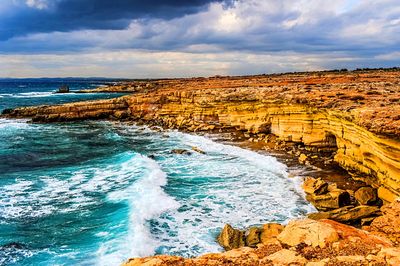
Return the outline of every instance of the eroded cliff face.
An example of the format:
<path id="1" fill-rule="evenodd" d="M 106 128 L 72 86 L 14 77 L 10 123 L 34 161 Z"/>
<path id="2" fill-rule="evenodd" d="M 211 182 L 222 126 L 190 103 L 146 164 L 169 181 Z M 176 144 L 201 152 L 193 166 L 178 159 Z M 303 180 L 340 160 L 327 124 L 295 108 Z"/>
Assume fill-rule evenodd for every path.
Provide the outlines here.
<path id="1" fill-rule="evenodd" d="M 22 108 L 6 112 L 6 116 L 15 117 L 32 117 L 33 121 L 47 122 L 105 118 L 125 118 L 166 127 L 190 131 L 223 129 L 228 128 L 255 134 L 264 134 L 271 133 L 286 141 L 301 142 L 312 149 L 323 150 L 336 150 L 335 160 L 344 168 L 356 173 L 355 177 L 363 180 L 375 187 L 379 187 L 378 196 L 386 202 L 391 202 L 400 195 L 400 130 L 399 121 L 400 111 L 398 101 L 398 81 L 399 73 L 390 75 L 392 83 L 382 83 L 379 79 L 376 84 L 369 80 L 358 87 L 354 84 L 340 83 L 343 77 L 336 77 L 339 81 L 331 80 L 331 86 L 319 85 L 310 89 L 306 82 L 297 80 L 292 82 L 296 86 L 277 84 L 273 79 L 263 84 L 261 78 L 251 82 L 232 80 L 227 83 L 216 83 L 212 80 L 193 80 L 177 82 L 169 81 L 158 90 L 126 96 L 116 99 L 68 104 L 57 106 L 49 106 Z M 381 97 L 381 102 L 376 102 L 376 95 L 389 91 L 394 92 L 387 97 Z M 361 90 L 367 83 L 370 89 Z"/>

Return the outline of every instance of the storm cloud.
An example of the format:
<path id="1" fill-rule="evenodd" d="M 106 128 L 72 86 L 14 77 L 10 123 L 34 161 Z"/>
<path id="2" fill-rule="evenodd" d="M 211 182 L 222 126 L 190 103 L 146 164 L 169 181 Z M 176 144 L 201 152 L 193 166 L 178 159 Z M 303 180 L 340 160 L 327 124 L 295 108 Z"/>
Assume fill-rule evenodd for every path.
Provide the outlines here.
<path id="1" fill-rule="evenodd" d="M 193 0 L 189 1 L 183 0 L 148 0 L 144 1 L 136 0 L 68 0 L 3 0 L 0 5 L 4 5 L 0 20 L 0 38 L 3 40 L 16 36 L 34 33 L 58 31 L 65 32 L 76 30 L 89 29 L 116 30 L 126 28 L 133 19 L 146 19 L 153 18 L 170 19 L 176 17 L 181 17 L 187 14 L 196 13 L 211 1 L 203 0 Z"/>
<path id="2" fill-rule="evenodd" d="M 400 65 L 400 7 L 397 0 L 340 0 L 336 1 L 314 0 L 277 0 L 185 1 L 85 0 L 3 0 L 0 5 L 0 51 L 4 63 L 17 58 L 21 65 L 31 65 L 30 71 L 35 75 L 45 68 L 46 62 L 39 64 L 40 60 L 55 58 L 81 58 L 88 61 L 68 61 L 68 72 L 93 73 L 99 64 L 120 69 L 117 75 L 126 77 L 145 76 L 180 76 L 222 74 L 247 74 L 279 71 L 314 70 L 333 68 L 388 67 Z M 66 70 L 66 65 L 53 62 L 53 66 L 61 72 Z M 178 70 L 177 65 L 186 64 L 194 68 Z M 156 55 L 165 56 L 169 60 L 159 60 Z M 149 69 L 145 57 L 153 62 Z"/>

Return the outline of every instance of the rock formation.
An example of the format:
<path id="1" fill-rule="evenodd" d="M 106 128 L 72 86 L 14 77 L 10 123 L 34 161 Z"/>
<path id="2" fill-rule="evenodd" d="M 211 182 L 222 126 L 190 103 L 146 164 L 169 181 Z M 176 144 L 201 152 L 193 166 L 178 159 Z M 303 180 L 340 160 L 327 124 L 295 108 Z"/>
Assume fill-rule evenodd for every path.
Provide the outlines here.
<path id="1" fill-rule="evenodd" d="M 308 219 L 291 221 L 286 227 L 268 224 L 262 228 L 272 228 L 275 233 L 270 235 L 267 241 L 260 241 L 252 243 L 253 247 L 245 246 L 217 254 L 206 254 L 196 258 L 185 258 L 165 255 L 142 258 L 133 258 L 126 262 L 123 266 L 142 266 L 146 265 L 161 266 L 171 265 L 194 266 L 246 265 L 250 266 L 279 265 L 352 265 L 356 266 L 363 265 L 399 265 L 400 259 L 400 248 L 396 247 L 393 243 L 384 237 L 380 236 L 329 220 L 316 221 Z M 228 235 L 243 236 L 242 231 L 226 226 L 218 239 L 225 238 L 225 246 L 236 246 L 237 237 L 227 237 Z M 253 227 L 247 230 L 249 236 L 256 231 Z M 230 232 L 226 231 L 228 227 Z"/>
<path id="2" fill-rule="evenodd" d="M 33 121 L 44 122 L 107 118 L 121 119 L 125 118 L 166 127 L 190 131 L 232 129 L 248 133 L 250 137 L 271 133 L 286 142 L 302 143 L 309 149 L 333 152 L 335 161 L 344 168 L 355 174 L 355 178 L 361 179 L 377 189 L 378 197 L 387 202 L 393 202 L 400 194 L 400 103 L 399 92 L 400 72 L 369 71 L 371 72 L 325 73 L 294 74 L 263 76 L 161 80 L 155 81 L 156 85 L 149 85 L 153 90 L 145 92 L 139 91 L 134 94 L 115 99 L 51 106 L 32 107 L 7 110 L 5 115 L 9 117 L 32 117 Z"/>

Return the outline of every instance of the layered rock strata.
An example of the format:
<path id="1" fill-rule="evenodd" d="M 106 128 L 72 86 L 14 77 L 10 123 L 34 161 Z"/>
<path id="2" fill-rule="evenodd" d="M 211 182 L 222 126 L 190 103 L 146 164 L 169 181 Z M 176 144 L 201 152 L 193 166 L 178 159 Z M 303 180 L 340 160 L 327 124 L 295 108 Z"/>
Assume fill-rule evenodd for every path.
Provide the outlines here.
<path id="1" fill-rule="evenodd" d="M 378 196 L 386 202 L 391 202 L 400 195 L 400 113 L 399 72 L 381 73 L 372 72 L 365 74 L 334 74 L 273 76 L 262 76 L 235 78 L 193 79 L 157 81 L 158 89 L 151 92 L 141 92 L 116 99 L 53 106 L 31 107 L 5 111 L 7 117 L 32 117 L 33 121 L 46 122 L 106 118 L 110 117 L 119 119 L 126 118 L 167 127 L 190 131 L 223 129 L 228 128 L 259 136 L 270 133 L 274 134 L 284 141 L 302 143 L 312 150 L 335 152 L 334 160 L 346 169 L 359 175 L 354 176 L 378 189 Z"/>

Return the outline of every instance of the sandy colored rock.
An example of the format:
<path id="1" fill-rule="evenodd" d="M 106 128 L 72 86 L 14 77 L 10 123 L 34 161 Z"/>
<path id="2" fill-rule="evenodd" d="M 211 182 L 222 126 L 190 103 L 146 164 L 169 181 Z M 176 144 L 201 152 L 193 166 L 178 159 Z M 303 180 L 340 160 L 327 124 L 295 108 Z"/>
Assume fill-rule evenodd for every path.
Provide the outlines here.
<path id="1" fill-rule="evenodd" d="M 299 159 L 298 157 L 299 162 L 303 164 L 307 161 L 308 157 L 304 154 L 300 154 Z"/>
<path id="2" fill-rule="evenodd" d="M 244 232 L 234 228 L 228 224 L 226 224 L 217 239 L 219 244 L 226 250 L 229 250 L 245 246 L 244 233 Z"/>
<path id="3" fill-rule="evenodd" d="M 300 244 L 304 244 L 309 245 L 315 247 L 319 247 L 323 248 L 328 245 L 340 239 L 336 231 L 328 224 L 313 220 L 309 219 L 305 219 L 303 220 L 296 220 L 289 222 L 289 223 L 278 237 L 278 240 L 282 243 L 291 246 L 296 246 Z"/>
<path id="4" fill-rule="evenodd" d="M 245 245 L 251 247 L 256 247 L 261 241 L 260 239 L 260 235 L 262 231 L 260 228 L 255 227 L 251 227 L 248 231 L 245 232 Z"/>
<path id="5" fill-rule="evenodd" d="M 383 215 L 378 217 L 373 220 L 368 230 L 376 234 L 384 236 L 390 239 L 394 244 L 399 245 L 400 243 L 400 201 L 396 201 L 388 205 L 384 205 L 381 209 Z"/>
<path id="6" fill-rule="evenodd" d="M 305 258 L 300 255 L 298 255 L 295 251 L 286 249 L 283 249 L 265 258 L 264 261 L 270 261 L 275 265 L 304 265 L 308 262 Z"/>
<path id="7" fill-rule="evenodd" d="M 372 202 L 376 201 L 377 197 L 377 194 L 376 189 L 371 188 L 373 187 L 361 187 L 355 192 L 354 196 L 358 202 L 362 205 L 367 205 L 372 203 Z"/>
<path id="8" fill-rule="evenodd" d="M 128 260 L 129 261 L 122 265 L 126 266 L 184 266 L 188 265 L 185 261 L 185 259 L 181 257 L 170 256 L 166 255 L 161 255 L 159 256 L 143 258 L 136 258 Z"/>
<path id="9" fill-rule="evenodd" d="M 384 248 L 378 253 L 378 257 L 384 258 L 387 264 L 392 266 L 396 266 L 400 265 L 400 248 Z"/>
<path id="10" fill-rule="evenodd" d="M 351 226 L 347 225 L 332 220 L 326 219 L 328 220 L 320 220 L 321 223 L 329 224 L 334 231 L 339 235 L 340 239 L 345 240 L 351 239 L 351 240 L 360 241 L 364 244 L 373 247 L 391 247 L 394 245 L 387 238 L 381 237 L 373 234 L 364 230 L 361 230 Z"/>
<path id="11" fill-rule="evenodd" d="M 283 231 L 284 227 L 283 225 L 276 223 L 269 223 L 263 225 L 261 234 L 260 235 L 260 239 L 261 243 L 266 244 L 271 243 L 275 243 L 275 241 L 274 241 L 281 232 Z"/>
<path id="12" fill-rule="evenodd" d="M 323 259 L 325 260 L 317 261 L 311 261 L 306 264 L 306 266 L 324 266 L 328 265 L 329 261 L 329 259 Z"/>
<path id="13" fill-rule="evenodd" d="M 354 265 L 368 265 L 368 262 L 365 257 L 361 256 L 337 256 L 336 259 L 339 263 L 346 263 Z"/>
<path id="14" fill-rule="evenodd" d="M 324 181 L 320 178 L 307 177 L 303 183 L 302 187 L 305 192 L 309 194 L 321 195 L 322 194 L 326 193 L 328 190 L 328 183 Z"/>
<path id="15" fill-rule="evenodd" d="M 363 205 L 355 207 L 351 206 L 347 206 L 329 211 L 314 213 L 309 214 L 308 217 L 315 220 L 328 219 L 334 220 L 340 222 L 349 223 L 361 220 L 366 218 L 375 217 L 380 213 L 380 209 L 375 206 L 369 206 Z"/>
<path id="16" fill-rule="evenodd" d="M 318 210 L 323 210 L 321 211 L 340 208 L 346 206 L 350 204 L 350 196 L 348 192 L 344 190 L 336 189 L 338 190 L 329 191 L 328 193 L 321 195 L 308 194 L 306 197 Z"/>

